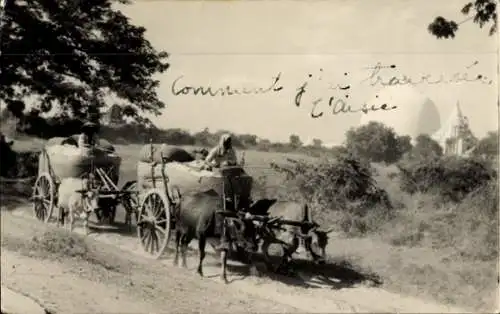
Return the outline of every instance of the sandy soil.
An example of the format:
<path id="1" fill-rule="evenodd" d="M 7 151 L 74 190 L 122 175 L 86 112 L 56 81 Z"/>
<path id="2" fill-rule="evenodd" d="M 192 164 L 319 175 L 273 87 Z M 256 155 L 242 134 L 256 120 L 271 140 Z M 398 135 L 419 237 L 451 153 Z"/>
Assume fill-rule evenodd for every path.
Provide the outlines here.
<path id="1" fill-rule="evenodd" d="M 294 279 L 263 276 L 259 277 L 249 276 L 247 267 L 234 263 L 230 269 L 230 284 L 224 285 L 218 281 L 219 266 L 214 256 L 207 256 L 204 279 L 195 274 L 196 258 L 195 252 L 191 252 L 187 270 L 172 266 L 172 256 L 167 255 L 164 260 L 158 261 L 146 257 L 134 235 L 118 234 L 115 229 L 106 231 L 89 235 L 103 245 L 103 250 L 117 251 L 110 263 L 128 263 L 133 271 L 114 273 L 99 274 L 89 265 L 73 265 L 71 261 L 48 262 L 35 260 L 23 261 L 26 257 L 2 252 L 2 280 L 65 313 L 73 304 L 82 307 L 80 311 L 133 312 L 175 312 L 197 311 L 206 312 L 330 312 L 395 312 L 462 313 L 466 311 L 388 292 L 380 288 L 369 287 L 362 283 L 354 284 L 331 277 L 301 273 Z M 2 233 L 27 239 L 34 228 L 54 228 L 50 226 L 43 226 L 32 218 L 28 209 L 2 214 Z"/>

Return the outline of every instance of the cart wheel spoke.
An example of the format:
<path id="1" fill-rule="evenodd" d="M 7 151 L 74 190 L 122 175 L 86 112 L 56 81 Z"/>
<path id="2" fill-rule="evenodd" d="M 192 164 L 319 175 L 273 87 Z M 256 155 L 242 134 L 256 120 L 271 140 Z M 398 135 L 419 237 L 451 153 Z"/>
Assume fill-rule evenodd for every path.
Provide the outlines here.
<path id="1" fill-rule="evenodd" d="M 156 230 L 160 232 L 164 235 L 166 235 L 166 231 L 162 228 L 158 226 L 155 226 L 155 230 Z"/>
<path id="2" fill-rule="evenodd" d="M 152 199 L 152 205 L 151 209 L 152 208 L 153 215 L 154 217 L 158 209 L 158 197 L 159 197 L 158 195 L 154 195 L 154 197 Z"/>
<path id="3" fill-rule="evenodd" d="M 161 215 L 163 210 L 161 201 L 161 199 L 159 203 L 158 202 L 157 204 L 155 200 L 155 205 L 153 212 L 153 217 L 156 219 Z"/>
<path id="4" fill-rule="evenodd" d="M 151 239 L 151 234 L 149 233 L 146 239 L 145 247 L 147 252 L 150 253 L 151 253 L 150 249 Z"/>
<path id="5" fill-rule="evenodd" d="M 160 246 L 159 239 L 156 237 L 154 242 L 155 246 L 154 250 L 156 251 L 154 252 L 158 252 L 160 248 Z"/>
<path id="6" fill-rule="evenodd" d="M 164 224 L 168 222 L 168 219 L 160 219 L 162 220 L 156 221 L 157 226 L 158 225 L 161 224 Z"/>
<path id="7" fill-rule="evenodd" d="M 153 207 L 152 202 L 154 201 L 150 198 L 151 199 L 147 199 L 146 208 L 148 215 L 148 217 L 152 217 L 154 216 L 153 211 Z"/>
<path id="8" fill-rule="evenodd" d="M 141 243 L 146 243 L 146 239 L 148 238 L 149 234 L 148 232 L 150 231 L 145 231 L 141 233 L 140 237 Z"/>
<path id="9" fill-rule="evenodd" d="M 151 253 L 156 253 L 158 250 L 158 238 L 156 234 L 156 232 L 152 232 L 151 235 Z"/>

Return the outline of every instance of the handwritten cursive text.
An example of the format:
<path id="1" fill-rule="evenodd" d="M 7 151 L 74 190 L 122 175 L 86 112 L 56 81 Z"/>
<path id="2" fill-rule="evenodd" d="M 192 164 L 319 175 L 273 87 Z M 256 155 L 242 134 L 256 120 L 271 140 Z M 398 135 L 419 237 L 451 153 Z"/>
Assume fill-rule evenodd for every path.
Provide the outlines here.
<path id="1" fill-rule="evenodd" d="M 397 109 L 397 106 L 394 105 L 382 104 L 378 106 L 373 104 L 371 105 L 364 103 L 359 108 L 354 108 L 343 99 L 341 98 L 337 98 L 334 96 L 330 96 L 327 100 L 328 105 L 331 109 L 331 114 L 334 115 L 354 113 L 361 113 L 368 114 L 369 112 L 373 112 L 381 110 L 386 111 Z M 322 104 L 324 104 L 324 98 L 318 97 L 311 102 L 312 108 L 310 113 L 312 118 L 319 118 L 324 115 L 324 111 L 318 108 Z M 302 97 L 306 92 L 307 82 L 303 82 L 305 83 L 298 88 L 294 99 L 294 103 L 296 107 L 300 107 L 302 104 Z M 348 99 L 348 94 L 344 96 Z"/>
<path id="2" fill-rule="evenodd" d="M 272 78 L 273 80 L 270 86 L 266 88 L 261 87 L 253 88 L 235 88 L 228 85 L 224 87 L 200 86 L 193 86 L 185 85 L 181 87 L 177 87 L 177 85 L 184 76 L 180 76 L 174 80 L 171 86 L 171 91 L 173 95 L 178 96 L 187 95 L 191 94 L 197 96 L 207 96 L 212 97 L 221 96 L 244 95 L 251 95 L 266 94 L 272 92 L 280 92 L 283 88 L 280 83 L 281 73 L 279 73 L 274 77 Z"/>
<path id="3" fill-rule="evenodd" d="M 383 65 L 379 62 L 375 66 L 366 68 L 371 71 L 367 78 L 363 79 L 361 82 L 367 82 L 372 86 L 383 86 L 406 85 L 416 85 L 427 84 L 431 85 L 442 84 L 455 84 L 464 82 L 467 83 L 478 82 L 482 84 L 492 85 L 492 80 L 481 74 L 472 75 L 467 72 L 456 72 L 450 75 L 446 75 L 442 74 L 438 75 L 426 74 L 414 77 L 404 74 L 394 72 L 397 67 L 396 65 Z M 469 70 L 480 62 L 476 61 L 465 68 Z"/>

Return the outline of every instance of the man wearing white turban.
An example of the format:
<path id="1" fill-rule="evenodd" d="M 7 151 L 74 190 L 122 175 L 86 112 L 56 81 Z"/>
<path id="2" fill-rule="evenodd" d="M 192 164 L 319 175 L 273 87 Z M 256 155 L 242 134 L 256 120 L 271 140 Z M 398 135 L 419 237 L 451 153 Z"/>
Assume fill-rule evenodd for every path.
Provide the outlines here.
<path id="1" fill-rule="evenodd" d="M 237 160 L 235 152 L 232 146 L 232 139 L 230 134 L 225 134 L 221 136 L 221 137 L 218 145 L 211 150 L 205 159 L 206 164 L 210 167 L 233 166 L 237 164 Z"/>

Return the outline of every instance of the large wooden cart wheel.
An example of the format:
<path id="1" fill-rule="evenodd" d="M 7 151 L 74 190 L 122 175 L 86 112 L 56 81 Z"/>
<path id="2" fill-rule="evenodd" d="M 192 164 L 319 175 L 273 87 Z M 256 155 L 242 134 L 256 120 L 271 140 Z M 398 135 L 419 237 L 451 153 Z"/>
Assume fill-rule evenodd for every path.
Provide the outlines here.
<path id="1" fill-rule="evenodd" d="M 140 242 L 145 252 L 146 252 L 158 260 L 164 252 L 170 239 L 171 213 L 169 203 L 164 192 L 158 189 L 152 189 L 145 193 L 141 203 L 137 225 L 137 234 Z"/>
<path id="2" fill-rule="evenodd" d="M 41 173 L 34 184 L 32 201 L 33 199 L 33 213 L 35 217 L 39 220 L 47 223 L 50 219 L 54 208 L 55 198 L 55 185 L 53 181 L 51 176 L 47 173 Z"/>

